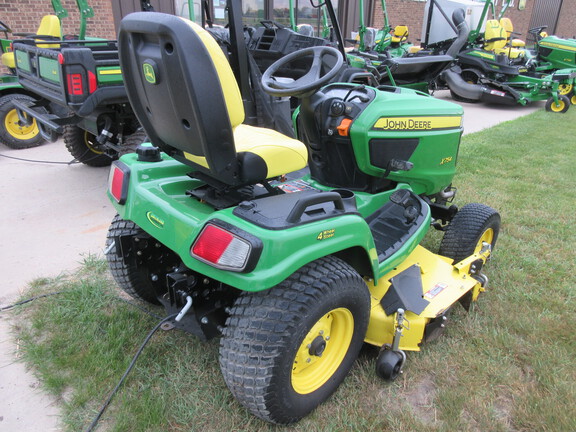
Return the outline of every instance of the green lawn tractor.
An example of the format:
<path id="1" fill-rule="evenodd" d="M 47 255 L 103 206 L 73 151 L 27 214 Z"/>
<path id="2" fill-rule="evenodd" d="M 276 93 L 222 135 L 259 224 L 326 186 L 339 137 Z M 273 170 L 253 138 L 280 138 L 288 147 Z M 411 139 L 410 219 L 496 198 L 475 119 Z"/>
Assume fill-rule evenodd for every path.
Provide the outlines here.
<path id="1" fill-rule="evenodd" d="M 488 280 L 482 271 L 499 234 L 500 216 L 492 207 L 471 203 L 459 209 L 451 202 L 456 192 L 452 185 L 462 130 L 462 107 L 408 89 L 372 87 L 353 83 L 330 83 L 344 65 L 341 51 L 325 46 L 305 48 L 276 61 L 263 73 L 262 86 L 276 97 L 297 96 L 301 101 L 296 120 L 299 141 L 272 130 L 243 124 L 244 111 L 239 89 L 226 57 L 212 37 L 198 25 L 178 17 L 156 13 L 135 13 L 123 18 L 119 34 L 120 59 L 129 99 L 151 142 L 112 163 L 108 194 L 118 213 L 108 230 L 106 254 L 113 276 L 124 292 L 148 302 L 164 305 L 174 326 L 204 339 L 220 337 L 220 365 L 225 382 L 238 401 L 257 416 L 269 422 L 287 424 L 300 420 L 328 398 L 345 378 L 365 341 L 381 349 L 375 361 L 378 375 L 391 381 L 403 371 L 407 351 L 419 351 L 423 342 L 435 339 L 444 329 L 449 311 L 459 302 L 466 308 L 486 289 Z M 419 244 L 432 225 L 445 231 L 438 255 Z M 309 66 L 303 75 L 290 82 L 276 73 L 304 60 Z"/>
<path id="2" fill-rule="evenodd" d="M 574 70 L 576 67 L 576 39 L 566 39 L 555 36 L 550 36 L 545 33 L 546 26 L 541 26 L 529 30 L 529 33 L 534 37 L 535 41 L 534 54 L 529 64 L 531 69 L 538 72 L 551 73 L 563 69 L 570 69 Z M 574 87 L 574 83 L 564 83 L 560 85 L 559 93 L 569 98 L 572 105 L 576 105 L 576 93 Z"/>

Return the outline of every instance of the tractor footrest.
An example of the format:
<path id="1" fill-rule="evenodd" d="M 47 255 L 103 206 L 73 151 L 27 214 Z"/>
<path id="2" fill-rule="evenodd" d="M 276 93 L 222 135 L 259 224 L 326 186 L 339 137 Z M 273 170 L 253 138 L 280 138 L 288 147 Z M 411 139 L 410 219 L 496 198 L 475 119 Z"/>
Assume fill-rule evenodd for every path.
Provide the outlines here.
<path id="1" fill-rule="evenodd" d="M 409 239 L 427 219 L 429 208 L 418 196 L 408 190 L 399 190 L 392 195 L 389 202 L 384 205 L 381 209 L 369 217 L 367 221 L 370 227 L 378 254 L 379 262 L 386 260 L 408 241 Z"/>

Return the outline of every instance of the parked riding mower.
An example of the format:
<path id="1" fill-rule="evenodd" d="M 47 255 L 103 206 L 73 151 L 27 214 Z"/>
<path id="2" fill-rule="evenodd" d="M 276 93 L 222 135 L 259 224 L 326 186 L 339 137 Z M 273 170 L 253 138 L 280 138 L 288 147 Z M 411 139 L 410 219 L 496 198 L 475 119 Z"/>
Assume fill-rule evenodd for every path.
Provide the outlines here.
<path id="1" fill-rule="evenodd" d="M 508 33 L 498 18 L 486 20 L 488 10 L 492 9 L 492 14 L 495 15 L 493 1 L 486 1 L 476 30 L 471 31 L 468 39 L 469 43 L 458 55 L 456 65 L 442 73 L 441 77 L 447 84 L 454 99 L 458 101 L 480 101 L 512 105 L 519 104 L 524 105 L 535 101 L 546 100 L 546 110 L 554 112 L 565 113 L 570 105 L 570 100 L 559 91 L 566 86 L 573 86 L 576 76 L 576 68 L 562 69 L 547 73 L 531 70 L 525 61 L 520 58 L 518 49 L 507 45 L 509 41 Z M 435 0 L 429 7 L 442 10 L 443 0 Z M 480 29 L 485 26 L 484 34 Z"/>
<path id="2" fill-rule="evenodd" d="M 112 274 L 122 289 L 136 298 L 164 305 L 174 326 L 205 339 L 220 337 L 220 364 L 224 379 L 234 396 L 255 415 L 270 422 L 286 424 L 300 420 L 331 395 L 347 375 L 364 341 L 382 349 L 375 363 L 379 376 L 394 380 L 404 368 L 407 351 L 419 351 L 422 343 L 435 338 L 444 328 L 448 312 L 458 301 L 467 308 L 488 286 L 482 270 L 498 237 L 500 215 L 488 206 L 473 203 L 459 209 L 451 203 L 456 191 L 451 187 L 462 130 L 462 107 L 408 89 L 378 88 L 349 83 L 329 83 L 340 71 L 344 58 L 338 50 L 325 46 L 306 48 L 275 61 L 262 77 L 262 86 L 275 97 L 296 96 L 301 100 L 297 123 L 299 141 L 272 130 L 245 125 L 242 99 L 228 61 L 214 39 L 200 26 L 180 18 L 158 13 L 133 13 L 122 20 L 119 35 L 120 59 L 129 98 L 151 141 L 112 163 L 109 196 L 118 213 L 109 229 L 106 252 Z M 419 244 L 432 225 L 446 231 L 438 255 L 427 250 Z M 305 60 L 309 70 L 293 81 L 281 80 L 277 73 Z M 298 176 L 308 163 L 310 173 Z"/>

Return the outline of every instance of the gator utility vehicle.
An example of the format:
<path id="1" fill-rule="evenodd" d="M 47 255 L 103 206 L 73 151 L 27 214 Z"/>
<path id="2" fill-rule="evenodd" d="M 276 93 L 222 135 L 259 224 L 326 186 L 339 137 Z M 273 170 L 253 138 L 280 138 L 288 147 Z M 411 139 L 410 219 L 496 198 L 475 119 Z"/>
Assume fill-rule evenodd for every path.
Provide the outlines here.
<path id="1" fill-rule="evenodd" d="M 45 42 L 52 40 L 61 40 L 60 15 L 46 15 L 42 19 L 36 34 L 13 33 L 8 25 L 0 21 L 0 32 L 4 32 L 4 38 L 0 40 L 2 54 L 1 58 L 2 64 L 11 73 L 0 75 L 0 142 L 13 149 L 22 149 L 41 145 L 44 141 L 35 120 L 27 116 L 20 117 L 14 105 L 15 100 L 28 106 L 34 104 L 37 98 L 34 94 L 22 87 L 15 73 L 15 61 L 11 46 L 13 41 L 8 38 L 8 34 L 19 37 L 33 37 L 39 41 L 45 41 L 40 46 L 51 46 Z"/>
<path id="2" fill-rule="evenodd" d="M 344 58 L 339 50 L 324 46 L 301 49 L 274 62 L 262 76 L 262 86 L 275 97 L 295 96 L 301 100 L 297 123 L 299 141 L 272 130 L 246 125 L 241 93 L 223 51 L 205 29 L 187 20 L 164 14 L 135 12 L 122 20 L 119 36 L 120 59 L 130 104 L 152 141 L 123 156 L 111 167 L 109 196 L 118 213 L 109 228 L 106 253 L 112 273 L 121 288 L 134 297 L 164 305 L 174 326 L 205 339 L 220 337 L 220 364 L 224 379 L 238 401 L 263 420 L 285 424 L 300 420 L 330 396 L 345 378 L 365 341 L 382 349 L 375 363 L 379 376 L 393 380 L 401 371 L 408 351 L 419 351 L 422 342 L 436 338 L 446 323 L 447 313 L 459 300 L 466 308 L 486 289 L 487 279 L 482 271 L 498 236 L 500 217 L 496 211 L 482 204 L 470 204 L 459 209 L 450 203 L 455 194 L 452 184 L 462 129 L 462 107 L 407 89 L 331 82 L 342 70 Z M 439 255 L 418 245 L 432 225 L 445 230 Z M 301 76 L 286 81 L 279 72 L 305 62 L 308 66 Z"/>
<path id="3" fill-rule="evenodd" d="M 34 116 L 47 116 L 48 112 L 44 106 L 36 107 L 33 115 L 24 112 L 17 107 L 26 107 L 35 106 L 42 96 L 36 93 L 35 89 L 31 89 L 22 85 L 16 73 L 16 56 L 11 45 L 19 40 L 7 40 L 7 34 L 12 30 L 5 24 L 0 21 L 0 31 L 5 33 L 5 39 L 1 39 L 2 49 L 2 64 L 12 73 L 0 77 L 0 141 L 13 148 L 25 148 L 39 145 L 44 142 L 44 137 Z M 55 14 L 43 16 L 36 33 L 12 33 L 13 37 L 26 38 L 36 45 L 38 50 L 49 50 L 58 47 L 61 40 L 66 39 L 85 39 L 87 19 L 92 17 L 94 13 L 85 0 L 75 0 L 80 14 L 80 24 L 77 34 L 63 34 L 62 19 L 68 17 L 68 11 L 62 5 L 60 0 L 50 0 Z"/>

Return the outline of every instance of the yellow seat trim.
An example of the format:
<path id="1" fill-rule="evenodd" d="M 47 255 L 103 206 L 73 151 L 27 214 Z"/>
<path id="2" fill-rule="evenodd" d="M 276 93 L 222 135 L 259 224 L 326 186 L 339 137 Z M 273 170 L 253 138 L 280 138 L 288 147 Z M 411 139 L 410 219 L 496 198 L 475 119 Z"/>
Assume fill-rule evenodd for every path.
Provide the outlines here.
<path id="1" fill-rule="evenodd" d="M 404 25 L 399 25 L 395 27 L 394 32 L 392 38 L 392 42 L 397 43 L 406 41 L 408 36 L 408 27 Z"/>
<path id="2" fill-rule="evenodd" d="M 241 124 L 234 129 L 234 140 L 237 153 L 246 152 L 255 154 L 261 157 L 266 163 L 268 172 L 266 178 L 271 178 L 301 169 L 305 167 L 307 163 L 307 150 L 305 145 L 301 142 L 295 139 L 290 138 L 274 130 Z"/>
<path id="3" fill-rule="evenodd" d="M 222 89 L 230 121 L 232 128 L 240 124 L 244 121 L 245 115 L 241 94 L 231 67 L 222 50 L 214 38 L 205 30 L 200 26 L 193 22 L 184 18 L 180 18 L 184 21 L 195 31 L 202 41 L 208 51 L 216 70 Z"/>
<path id="4" fill-rule="evenodd" d="M 485 34 L 484 38 L 487 42 L 492 39 L 496 39 L 501 38 L 501 40 L 497 40 L 490 42 L 485 43 L 484 48 L 489 51 L 494 51 L 498 50 L 502 48 L 506 45 L 507 40 L 506 33 L 505 29 L 501 26 L 498 20 L 488 20 L 486 23 Z"/>
<path id="5" fill-rule="evenodd" d="M 13 52 L 9 52 L 7 53 L 3 53 L 1 59 L 3 65 L 9 68 L 13 69 L 16 67 L 14 54 Z"/>

